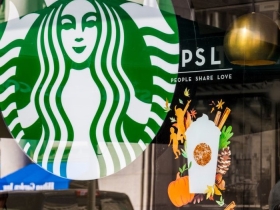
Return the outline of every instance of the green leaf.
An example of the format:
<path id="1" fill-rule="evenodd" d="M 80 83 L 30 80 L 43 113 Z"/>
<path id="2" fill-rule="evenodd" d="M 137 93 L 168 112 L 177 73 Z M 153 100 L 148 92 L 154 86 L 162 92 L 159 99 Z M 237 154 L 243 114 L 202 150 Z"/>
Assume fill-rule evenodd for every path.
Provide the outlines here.
<path id="1" fill-rule="evenodd" d="M 187 141 L 184 142 L 184 149 L 181 149 L 182 152 L 183 153 L 185 154 L 185 156 L 182 154 L 184 157 L 187 158 Z M 186 156 L 186 157 L 185 157 Z"/>
<path id="2" fill-rule="evenodd" d="M 182 104 L 183 104 L 183 101 L 180 99 L 179 98 L 179 103 Z"/>
<path id="3" fill-rule="evenodd" d="M 169 112 L 171 110 L 170 107 L 163 107 L 164 111 L 165 112 Z"/>
<path id="4" fill-rule="evenodd" d="M 229 127 L 223 126 L 220 137 L 219 145 L 219 149 L 222 149 L 227 147 L 230 143 L 229 139 L 233 136 L 232 127 L 233 126 L 227 126 Z"/>
<path id="5" fill-rule="evenodd" d="M 183 171 L 179 166 L 179 171 L 182 175 Z"/>
<path id="6" fill-rule="evenodd" d="M 218 201 L 216 201 L 219 206 L 223 206 L 222 202 Z"/>
<path id="7" fill-rule="evenodd" d="M 192 160 L 189 164 L 188 170 L 189 169 L 190 169 L 192 165 Z"/>
<path id="8" fill-rule="evenodd" d="M 225 131 L 228 133 L 230 133 L 232 130 L 232 126 L 228 126 L 227 130 Z M 225 126 L 224 125 L 224 127 L 225 127 Z"/>
<path id="9" fill-rule="evenodd" d="M 174 117 L 170 117 L 170 119 L 172 123 L 177 121 L 176 120 Z"/>
<path id="10" fill-rule="evenodd" d="M 181 169 L 179 166 L 179 171 L 181 174 L 181 175 L 190 168 L 189 166 L 187 169 L 187 164 L 184 164 Z M 190 161 L 190 166 L 191 166 L 192 163 Z"/>
<path id="11" fill-rule="evenodd" d="M 221 201 L 217 201 L 216 199 L 217 204 L 220 206 L 224 206 L 225 202 L 224 204 L 224 200 L 221 195 L 220 200 Z"/>
<path id="12" fill-rule="evenodd" d="M 222 133 L 225 133 L 226 126 L 223 126 L 222 131 Z"/>
<path id="13" fill-rule="evenodd" d="M 188 158 L 187 153 L 184 149 L 181 149 L 182 153 L 182 155 L 184 158 Z"/>

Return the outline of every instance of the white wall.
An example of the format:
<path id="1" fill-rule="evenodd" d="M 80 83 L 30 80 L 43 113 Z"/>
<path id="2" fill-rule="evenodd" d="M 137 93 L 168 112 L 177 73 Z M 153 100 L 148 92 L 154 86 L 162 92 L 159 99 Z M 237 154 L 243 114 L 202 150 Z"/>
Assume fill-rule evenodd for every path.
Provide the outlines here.
<path id="1" fill-rule="evenodd" d="M 31 163 L 30 159 L 26 156 L 14 139 L 2 138 L 0 140 L 0 151 L 1 155 L 0 162 L 0 177 L 3 177 L 14 172 L 27 165 Z"/>

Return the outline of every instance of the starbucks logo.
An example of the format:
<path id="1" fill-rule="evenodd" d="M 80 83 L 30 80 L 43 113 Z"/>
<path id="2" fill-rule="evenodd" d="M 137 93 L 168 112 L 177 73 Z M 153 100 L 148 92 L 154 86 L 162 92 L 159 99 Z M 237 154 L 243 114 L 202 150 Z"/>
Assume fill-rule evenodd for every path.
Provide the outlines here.
<path id="1" fill-rule="evenodd" d="M 170 83 L 171 79 L 177 76 L 179 56 L 178 34 L 175 16 L 171 13 L 161 10 L 155 1 L 147 1 L 142 5 L 131 2 L 118 1 L 80 0 L 62 0 L 51 2 L 46 1 L 47 7 L 42 10 L 19 18 L 16 7 L 10 2 L 10 20 L 2 25 L 0 44 L 0 105 L 4 119 L 12 135 L 23 150 L 32 160 L 43 168 L 57 175 L 71 179 L 84 180 L 95 179 L 115 173 L 125 167 L 137 158 L 154 138 L 166 117 L 166 113 L 163 108 L 167 100 L 172 101 L 175 85 Z"/>

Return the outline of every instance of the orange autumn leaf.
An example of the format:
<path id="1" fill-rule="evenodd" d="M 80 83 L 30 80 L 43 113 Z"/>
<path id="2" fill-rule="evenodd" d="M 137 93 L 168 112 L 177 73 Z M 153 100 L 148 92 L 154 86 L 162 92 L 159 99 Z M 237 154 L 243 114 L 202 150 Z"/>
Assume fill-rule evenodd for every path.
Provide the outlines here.
<path id="1" fill-rule="evenodd" d="M 216 174 L 215 180 L 216 186 L 219 188 L 217 189 L 224 190 L 225 190 L 225 180 L 224 182 L 223 178 L 221 174 Z"/>
<path id="2" fill-rule="evenodd" d="M 221 190 L 225 190 L 225 181 L 223 180 L 218 184 L 216 184 L 219 189 Z"/>
<path id="3" fill-rule="evenodd" d="M 216 184 L 220 184 L 223 178 L 221 174 L 217 173 L 219 174 L 216 174 L 215 181 Z"/>
<path id="4" fill-rule="evenodd" d="M 190 111 L 190 115 L 192 118 L 196 118 L 196 115 L 197 113 L 195 109 L 193 109 Z"/>

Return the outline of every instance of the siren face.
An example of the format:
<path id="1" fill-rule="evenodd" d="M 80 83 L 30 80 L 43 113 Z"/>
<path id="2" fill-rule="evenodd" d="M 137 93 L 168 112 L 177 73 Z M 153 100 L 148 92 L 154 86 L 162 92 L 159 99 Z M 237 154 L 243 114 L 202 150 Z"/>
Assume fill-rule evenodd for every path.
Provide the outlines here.
<path id="1" fill-rule="evenodd" d="M 79 1 L 73 1 L 67 5 L 64 9 L 62 13 L 62 21 L 61 19 L 62 29 L 61 34 L 63 46 L 66 52 L 70 59 L 77 63 L 82 63 L 89 58 L 90 54 L 91 54 L 96 43 L 97 35 L 98 32 L 96 24 L 97 18 L 96 14 L 96 10 L 93 5 L 86 1 L 81 2 Z M 79 7 L 79 10 L 75 9 Z"/>

